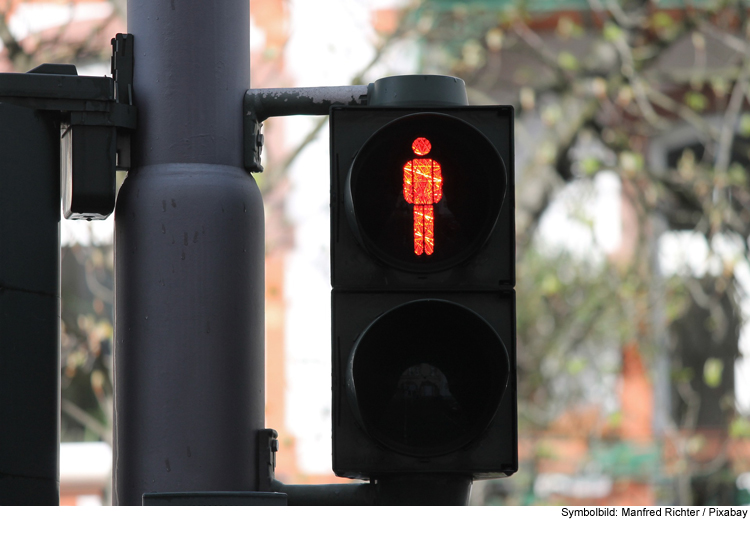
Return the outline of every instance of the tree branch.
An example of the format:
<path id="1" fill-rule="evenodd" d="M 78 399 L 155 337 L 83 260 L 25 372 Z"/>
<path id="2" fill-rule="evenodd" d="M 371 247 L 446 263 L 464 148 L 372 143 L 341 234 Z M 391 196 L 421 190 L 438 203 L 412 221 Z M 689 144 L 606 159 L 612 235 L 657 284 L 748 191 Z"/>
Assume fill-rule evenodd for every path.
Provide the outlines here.
<path id="1" fill-rule="evenodd" d="M 321 117 L 304 138 L 280 164 L 273 167 L 273 170 L 269 170 L 268 174 L 267 189 L 273 188 L 307 146 L 315 140 L 327 122 L 328 117 Z M 379 62 L 384 54 L 391 45 L 410 31 L 405 21 L 409 18 L 404 14 L 399 20 L 399 25 L 380 45 L 375 48 L 375 53 L 371 59 L 358 73 L 354 75 L 350 83 L 352 85 L 361 85 L 365 76 L 369 70 Z"/>
<path id="2" fill-rule="evenodd" d="M 748 90 L 748 84 L 750 76 L 750 57 L 746 57 L 739 77 L 734 86 L 725 114 L 720 135 L 715 166 L 715 173 L 725 174 L 729 166 L 732 146 L 734 139 L 737 122 L 742 105 Z"/>
<path id="3" fill-rule="evenodd" d="M 111 430 L 107 428 L 95 418 L 75 404 L 66 399 L 61 399 L 61 404 L 62 412 L 101 438 L 105 442 L 112 445 L 112 434 Z"/>
<path id="4" fill-rule="evenodd" d="M 26 52 L 10 31 L 7 21 L 7 11 L 0 13 L 0 37 L 7 51 L 9 59 L 13 62 L 17 69 L 22 72 L 26 71 L 31 63 L 33 55 Z"/>

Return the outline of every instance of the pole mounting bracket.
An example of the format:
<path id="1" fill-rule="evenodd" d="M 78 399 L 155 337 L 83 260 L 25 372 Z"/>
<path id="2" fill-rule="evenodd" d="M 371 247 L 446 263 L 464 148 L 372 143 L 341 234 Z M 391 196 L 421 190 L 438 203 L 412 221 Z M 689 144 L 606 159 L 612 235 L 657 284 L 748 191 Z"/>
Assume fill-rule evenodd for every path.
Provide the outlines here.
<path id="1" fill-rule="evenodd" d="M 328 115 L 332 105 L 366 106 L 372 84 L 368 85 L 321 87 L 250 89 L 245 93 L 243 102 L 244 166 L 247 172 L 253 173 L 262 172 L 261 155 L 264 143 L 264 136 L 261 132 L 263 122 L 270 117 L 298 115 Z"/>
<path id="2" fill-rule="evenodd" d="M 0 73 L 0 102 L 56 113 L 59 120 L 71 125 L 116 127 L 117 131 L 117 168 L 124 171 L 130 168 L 129 134 L 137 127 L 137 115 L 133 100 L 133 68 L 134 58 L 133 47 L 134 37 L 130 34 L 117 34 L 111 41 L 112 46 L 111 69 L 112 77 L 79 76 L 75 66 L 70 64 L 42 64 L 26 73 Z"/>
<path id="3" fill-rule="evenodd" d="M 116 193 L 116 170 L 129 170 L 131 166 L 130 138 L 137 125 L 137 115 L 133 100 L 134 36 L 130 34 L 117 34 L 112 40 L 111 77 L 79 76 L 73 64 L 43 64 L 26 73 L 0 73 L 0 104 L 31 108 L 44 114 L 60 131 L 60 177 L 64 216 L 69 219 L 105 219 L 114 209 Z"/>

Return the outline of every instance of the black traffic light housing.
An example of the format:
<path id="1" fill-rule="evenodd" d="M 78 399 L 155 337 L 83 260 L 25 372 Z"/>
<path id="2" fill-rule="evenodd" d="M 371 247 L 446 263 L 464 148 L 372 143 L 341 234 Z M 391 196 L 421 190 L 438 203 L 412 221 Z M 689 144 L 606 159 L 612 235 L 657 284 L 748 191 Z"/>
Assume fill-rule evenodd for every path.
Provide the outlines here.
<path id="1" fill-rule="evenodd" d="M 352 478 L 377 478 L 381 475 L 400 473 L 445 473 L 470 475 L 475 478 L 496 478 L 510 475 L 517 470 L 516 390 L 515 383 L 515 301 L 513 292 L 465 293 L 436 292 L 427 300 L 424 293 L 346 292 L 333 291 L 333 470 L 337 475 Z M 416 404 L 410 409 L 407 388 L 442 387 L 449 386 L 449 394 L 439 402 Z M 431 319 L 435 319 L 434 330 L 438 335 L 424 343 L 430 355 L 413 354 L 419 339 L 409 338 L 412 327 L 425 329 Z M 456 318 L 462 324 L 458 328 L 445 324 Z M 404 320 L 415 311 L 416 324 Z M 412 440 L 408 434 L 410 429 L 417 433 Z M 416 416 L 408 421 L 410 411 Z"/>
<path id="2" fill-rule="evenodd" d="M 391 475 L 447 474 L 484 478 L 505 477 L 517 471 L 517 419 L 516 394 L 513 109 L 508 106 L 468 106 L 420 104 L 412 98 L 408 107 L 396 107 L 398 100 L 379 107 L 331 107 L 331 204 L 333 471 L 341 477 L 375 479 Z"/>
<path id="3" fill-rule="evenodd" d="M 116 168 L 128 168 L 128 140 L 136 124 L 136 111 L 132 101 L 133 35 L 118 34 L 113 40 L 112 78 L 79 76 L 74 65 L 43 64 L 26 73 L 0 73 L 0 370 L 0 474 L 0 504 L 35 505 L 56 505 L 59 500 L 60 371 L 60 221 L 61 199 L 65 218 L 105 218 L 114 209 Z"/>

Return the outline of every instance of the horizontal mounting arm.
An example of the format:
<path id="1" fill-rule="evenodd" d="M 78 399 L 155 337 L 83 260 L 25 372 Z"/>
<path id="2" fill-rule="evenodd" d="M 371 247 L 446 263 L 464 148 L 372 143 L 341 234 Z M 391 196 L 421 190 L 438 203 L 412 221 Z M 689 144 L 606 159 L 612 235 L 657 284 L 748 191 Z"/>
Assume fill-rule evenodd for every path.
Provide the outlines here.
<path id="1" fill-rule="evenodd" d="M 363 106 L 367 104 L 370 85 L 350 86 L 251 89 L 246 92 L 243 105 L 244 151 L 244 167 L 249 172 L 263 172 L 260 160 L 263 144 L 262 124 L 268 117 L 299 115 L 328 115 L 331 106 L 336 105 Z"/>

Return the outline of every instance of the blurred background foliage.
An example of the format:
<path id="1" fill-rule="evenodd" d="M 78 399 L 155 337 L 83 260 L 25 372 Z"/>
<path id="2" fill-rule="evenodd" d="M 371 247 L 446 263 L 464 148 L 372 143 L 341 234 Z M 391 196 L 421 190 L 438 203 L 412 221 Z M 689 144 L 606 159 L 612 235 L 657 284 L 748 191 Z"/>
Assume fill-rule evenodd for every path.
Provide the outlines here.
<path id="1" fill-rule="evenodd" d="M 62 400 L 61 439 L 65 441 L 105 441 L 111 444 L 112 394 L 113 285 L 113 246 L 83 246 L 76 244 L 62 249 L 62 285 L 61 372 Z"/>
<path id="2" fill-rule="evenodd" d="M 520 492 L 526 502 L 576 502 L 576 496 L 596 495 L 596 480 L 631 485 L 628 498 L 638 500 L 638 484 L 650 486 L 642 498 L 686 504 L 732 503 L 738 494 L 733 477 L 747 468 L 746 460 L 734 461 L 732 440 L 747 439 L 747 415 L 739 412 L 734 395 L 734 362 L 738 355 L 744 288 L 737 278 L 746 273 L 750 217 L 747 169 L 750 153 L 748 9 L 746 2 L 615 1 L 508 1 L 458 2 L 433 0 L 421 2 L 407 14 L 424 51 L 422 67 L 425 72 L 450 73 L 466 80 L 471 104 L 513 103 L 516 107 L 519 423 L 522 436 L 533 437 L 521 455 L 532 476 L 491 483 L 487 491 L 513 503 Z M 605 170 L 615 173 L 621 189 L 621 235 L 618 244 L 597 242 L 587 191 L 593 189 Z M 589 250 L 583 254 L 552 244 L 540 227 L 564 195 L 573 191 L 574 200 L 567 202 L 568 216 L 590 230 Z M 551 447 L 544 438 L 576 435 L 585 432 L 586 450 L 574 464 L 556 468 L 570 478 L 553 491 L 541 491 L 538 467 L 554 482 L 555 469 L 539 465 L 564 455 L 564 447 Z M 665 239 L 685 232 L 706 249 L 702 267 L 665 270 L 661 261 Z M 644 399 L 642 408 L 622 397 L 643 391 L 633 387 L 640 364 L 655 400 Z M 597 422 L 563 425 L 565 417 L 588 406 L 595 407 Z M 607 462 L 624 467 L 642 455 L 660 459 L 647 470 L 608 468 Z M 641 409 L 646 409 L 640 429 L 627 424 Z"/>

